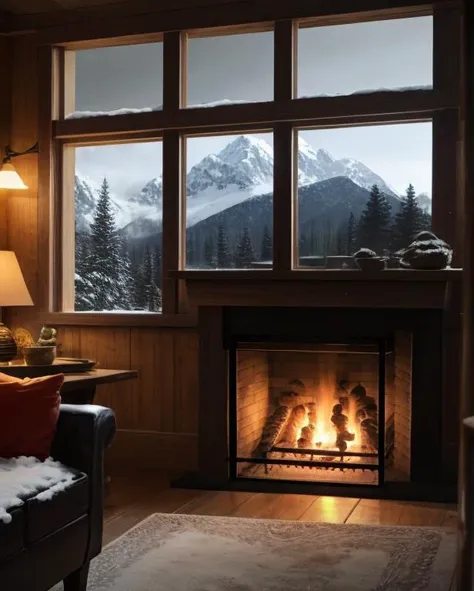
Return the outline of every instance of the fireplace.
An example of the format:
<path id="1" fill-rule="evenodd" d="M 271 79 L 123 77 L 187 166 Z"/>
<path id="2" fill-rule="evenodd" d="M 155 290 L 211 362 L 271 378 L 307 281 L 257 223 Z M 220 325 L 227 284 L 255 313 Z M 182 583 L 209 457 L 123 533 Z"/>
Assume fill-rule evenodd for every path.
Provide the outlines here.
<path id="1" fill-rule="evenodd" d="M 185 282 L 190 303 L 197 307 L 199 342 L 199 391 L 198 460 L 195 471 L 178 479 L 174 485 L 218 489 L 451 502 L 456 500 L 459 426 L 460 346 L 460 273 L 456 270 L 428 272 L 386 270 L 382 273 L 347 272 L 178 272 L 174 275 Z"/>
<path id="2" fill-rule="evenodd" d="M 230 468 L 232 478 L 372 486 L 382 486 L 385 481 L 408 481 L 410 477 L 411 384 L 412 334 L 399 331 L 390 338 L 329 342 L 238 341 L 230 350 L 231 361 L 229 374 L 230 410 Z"/>

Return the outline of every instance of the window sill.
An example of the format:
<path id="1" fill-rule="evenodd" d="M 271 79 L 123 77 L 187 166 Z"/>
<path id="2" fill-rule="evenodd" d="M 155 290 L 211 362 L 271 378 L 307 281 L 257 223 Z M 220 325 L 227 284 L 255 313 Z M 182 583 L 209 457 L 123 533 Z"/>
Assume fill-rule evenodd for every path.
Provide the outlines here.
<path id="1" fill-rule="evenodd" d="M 173 328 L 192 328 L 197 326 L 197 314 L 157 314 L 151 313 L 147 314 L 121 313 L 103 313 L 81 312 L 51 312 L 42 315 L 42 321 L 46 324 L 56 326 L 86 326 L 109 327 L 132 327 L 150 328 L 154 327 Z"/>

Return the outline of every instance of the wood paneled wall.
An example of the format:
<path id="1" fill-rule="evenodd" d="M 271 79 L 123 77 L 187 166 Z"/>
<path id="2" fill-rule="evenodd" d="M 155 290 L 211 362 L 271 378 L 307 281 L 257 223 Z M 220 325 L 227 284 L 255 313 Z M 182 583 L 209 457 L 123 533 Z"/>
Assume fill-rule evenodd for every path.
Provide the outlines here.
<path id="1" fill-rule="evenodd" d="M 70 326 L 59 328 L 59 340 L 62 355 L 94 359 L 104 368 L 139 369 L 139 380 L 98 387 L 96 402 L 113 408 L 116 413 L 119 431 L 109 454 L 109 463 L 120 465 L 126 464 L 143 469 L 172 468 L 178 472 L 195 467 L 197 458 L 198 350 L 197 333 L 191 329 Z M 10 65 L 11 89 L 9 104 L 6 108 L 10 115 L 10 123 L 0 121 L 0 138 L 2 145 L 9 139 L 14 150 L 25 150 L 38 141 L 38 49 L 34 35 L 7 40 L 0 37 L 0 76 Z M 38 251 L 39 238 L 37 189 L 38 183 L 38 155 L 30 155 L 15 159 L 15 165 L 30 190 L 2 194 L 0 204 L 6 215 L 0 215 L 0 246 L 3 235 L 4 246 L 16 252 L 34 302 L 38 292 L 38 260 L 47 253 Z M 23 326 L 33 331 L 36 337 L 42 323 L 41 315 L 36 308 L 17 308 L 9 310 L 7 319 L 12 327 Z M 8 45 L 11 51 L 9 60 L 3 50 Z M 0 107 L 6 99 L 0 94 Z M 5 109 L 0 108 L 0 118 Z"/>

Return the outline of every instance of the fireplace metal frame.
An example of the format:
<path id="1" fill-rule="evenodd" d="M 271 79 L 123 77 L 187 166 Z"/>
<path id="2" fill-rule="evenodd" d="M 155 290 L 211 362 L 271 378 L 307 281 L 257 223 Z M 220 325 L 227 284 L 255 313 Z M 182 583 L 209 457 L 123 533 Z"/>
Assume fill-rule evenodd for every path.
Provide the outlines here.
<path id="1" fill-rule="evenodd" d="M 283 465 L 335 469 L 370 470 L 378 472 L 377 484 L 332 482 L 313 480 L 315 485 L 323 484 L 336 487 L 360 487 L 373 489 L 383 487 L 385 483 L 385 464 L 387 457 L 387 451 L 385 447 L 385 406 L 386 384 L 386 356 L 390 349 L 387 345 L 387 339 L 361 338 L 344 339 L 343 343 L 339 340 L 322 339 L 306 340 L 302 343 L 313 346 L 344 345 L 371 345 L 377 347 L 378 365 L 378 453 L 354 452 L 347 452 L 343 454 L 335 451 L 329 452 L 322 450 L 294 449 L 273 447 L 270 451 L 281 451 L 298 454 L 345 457 L 378 457 L 378 464 L 355 464 L 349 465 L 343 462 L 320 462 L 312 460 L 294 460 L 263 458 L 253 458 L 239 457 L 237 453 L 238 437 L 237 420 L 238 416 L 237 401 L 237 351 L 248 345 L 260 343 L 272 350 L 271 345 L 288 345 L 288 351 L 297 351 L 302 349 L 291 349 L 290 340 L 270 338 L 261 336 L 248 336 L 240 335 L 231 339 L 229 350 L 229 422 L 228 426 L 229 438 L 229 461 L 230 479 L 234 481 L 261 481 L 265 479 L 238 476 L 237 467 L 239 463 L 252 463 L 266 466 L 273 465 Z M 268 481 L 295 483 L 301 483 L 301 480 L 279 479 L 275 478 Z M 274 350 L 281 350 L 277 346 Z"/>

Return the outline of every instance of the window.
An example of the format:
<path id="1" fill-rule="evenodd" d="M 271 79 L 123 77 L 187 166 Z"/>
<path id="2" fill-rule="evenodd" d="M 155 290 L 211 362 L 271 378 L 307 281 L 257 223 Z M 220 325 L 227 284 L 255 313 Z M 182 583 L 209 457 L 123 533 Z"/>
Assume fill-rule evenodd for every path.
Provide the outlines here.
<path id="1" fill-rule="evenodd" d="M 272 267 L 273 203 L 273 158 L 272 133 L 259 133 L 227 136 L 188 137 L 186 147 L 187 174 L 186 181 L 186 263 L 188 269 L 239 269 Z"/>
<path id="2" fill-rule="evenodd" d="M 352 265 L 351 255 L 360 247 L 367 247 L 381 255 L 386 251 L 393 252 L 407 246 L 417 232 L 431 228 L 432 142 L 432 123 L 421 123 L 310 130 L 301 130 L 298 134 L 298 248 L 300 265 L 310 267 L 344 268 Z"/>
<path id="3" fill-rule="evenodd" d="M 239 34 L 214 37 L 188 38 L 187 69 L 187 106 L 211 106 L 243 102 L 273 101 L 273 32 L 263 32 L 261 33 Z"/>
<path id="4" fill-rule="evenodd" d="M 56 47 L 54 64 L 64 64 L 62 97 L 54 95 L 53 113 L 63 112 L 52 124 L 52 167 L 43 166 L 62 215 L 55 216 L 60 255 L 50 301 L 63 312 L 140 312 L 124 324 L 182 322 L 170 317 L 190 310 L 182 278 L 246 271 L 237 277 L 297 277 L 301 269 L 344 269 L 353 265 L 352 253 L 362 246 L 390 256 L 405 246 L 417 229 L 429 228 L 460 251 L 462 242 L 457 225 L 462 200 L 453 197 L 458 181 L 459 98 L 457 69 L 443 66 L 445 56 L 454 64 L 459 47 L 460 12 L 435 5 L 431 17 L 426 7 L 381 11 L 378 21 L 361 22 L 361 13 L 328 16 L 315 4 L 311 18 L 300 18 L 308 8 L 295 9 L 295 17 L 242 25 L 233 11 L 219 13 L 220 28 L 149 33 L 133 32 L 133 43 L 108 47 L 105 39 L 97 50 L 83 41 Z M 437 19 L 445 19 L 450 27 L 433 26 Z M 377 223 L 366 223 L 374 209 Z"/>
<path id="5" fill-rule="evenodd" d="M 384 90 L 398 90 L 414 87 L 431 87 L 433 79 L 432 71 L 433 53 L 433 17 L 412 18 L 321 27 L 300 28 L 298 36 L 298 96 L 328 96 L 347 95 L 358 92 Z"/>
<path id="6" fill-rule="evenodd" d="M 150 44 L 129 45 L 68 52 L 66 87 L 66 117 L 73 118 L 106 114 L 118 114 L 127 112 L 146 111 L 161 109 L 162 102 L 163 68 L 163 43 L 148 43 Z"/>
<path id="7" fill-rule="evenodd" d="M 71 296 L 69 306 L 72 311 L 91 311 L 98 312 L 129 311 L 160 312 L 162 304 L 161 249 L 162 221 L 162 183 L 161 179 L 162 151 L 161 142 L 134 143 L 66 148 L 65 160 L 74 170 L 74 197 L 71 191 L 64 191 L 64 200 L 74 200 L 74 256 L 71 262 L 75 267 L 74 284 L 69 286 Z M 70 228 L 65 224 L 62 229 L 68 234 Z M 65 210 L 70 209 L 65 201 Z"/>

